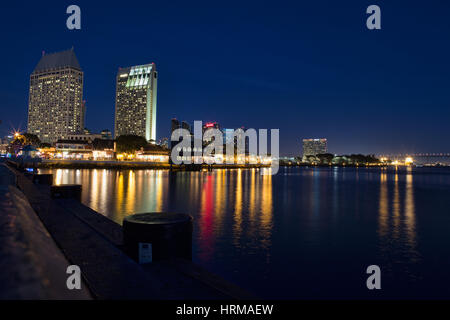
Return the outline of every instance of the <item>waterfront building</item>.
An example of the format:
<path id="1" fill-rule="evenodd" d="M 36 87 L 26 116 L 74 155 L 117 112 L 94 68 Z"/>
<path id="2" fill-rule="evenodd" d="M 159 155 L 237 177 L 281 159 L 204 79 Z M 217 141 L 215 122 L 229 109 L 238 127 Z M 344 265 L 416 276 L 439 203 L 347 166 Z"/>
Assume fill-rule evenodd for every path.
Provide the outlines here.
<path id="1" fill-rule="evenodd" d="M 232 143 L 234 144 L 237 138 L 236 138 L 234 134 L 235 130 L 235 129 L 224 128 L 222 131 L 223 135 L 223 143 L 224 145 L 229 143 L 232 144 Z"/>
<path id="2" fill-rule="evenodd" d="M 30 77 L 28 119 L 28 128 L 27 132 L 38 136 L 42 142 L 51 143 L 55 142 L 59 139 L 66 139 L 69 134 L 82 132 L 84 125 L 84 106 L 82 98 L 83 96 L 83 73 L 73 49 L 65 51 L 51 54 L 44 53 Z"/>
<path id="3" fill-rule="evenodd" d="M 136 152 L 136 160 L 149 162 L 160 163 L 169 163 L 169 151 L 167 150 L 145 150 L 145 149 Z"/>
<path id="4" fill-rule="evenodd" d="M 114 141 L 112 140 L 97 138 L 93 140 L 90 138 L 76 139 L 73 136 L 72 139 L 61 139 L 56 142 L 53 147 L 41 148 L 39 149 L 42 158 L 49 159 L 83 160 L 110 160 L 114 159 Z"/>
<path id="5" fill-rule="evenodd" d="M 323 154 L 327 153 L 328 149 L 327 148 L 327 139 L 303 139 L 303 159 L 305 159 L 309 156 L 316 156 L 319 154 Z"/>
<path id="6" fill-rule="evenodd" d="M 158 145 L 167 149 L 169 148 L 169 139 L 166 137 L 161 138 L 158 142 Z"/>
<path id="7" fill-rule="evenodd" d="M 115 136 L 116 138 L 122 135 L 135 135 L 145 137 L 147 141 L 156 141 L 156 122 L 157 100 L 157 75 L 156 66 L 153 62 L 152 64 L 142 65 L 125 68 L 119 68 L 116 81 L 116 99 L 115 122 Z"/>
<path id="8" fill-rule="evenodd" d="M 222 129 L 223 139 L 223 143 L 224 145 L 229 144 L 233 144 L 234 146 L 235 152 L 237 155 L 238 149 L 237 151 L 238 145 L 238 136 L 239 136 L 236 131 L 240 129 L 242 130 L 244 135 L 247 130 L 244 126 L 241 127 L 236 129 L 232 129 L 228 128 Z M 256 156 L 255 154 L 251 155 L 250 152 L 250 138 L 244 136 L 244 152 L 246 156 Z M 224 149 L 225 151 L 225 146 Z"/>
<path id="9" fill-rule="evenodd" d="M 40 155 L 41 158 L 44 159 L 52 159 L 56 157 L 56 148 L 51 146 L 44 146 L 46 147 L 41 146 L 43 147 L 38 148 Z"/>
<path id="10" fill-rule="evenodd" d="M 220 131 L 220 127 L 219 123 L 215 122 L 206 122 L 203 126 L 203 134 L 206 130 L 211 129 L 219 129 Z"/>
<path id="11" fill-rule="evenodd" d="M 8 135 L 3 138 L 3 142 L 4 144 L 8 144 L 12 142 L 14 140 L 15 136 L 13 135 Z"/>
<path id="12" fill-rule="evenodd" d="M 206 131 L 210 129 L 215 129 L 220 130 L 220 125 L 216 122 L 207 122 L 203 125 L 202 130 L 203 136 L 204 136 Z M 205 147 L 211 140 L 212 142 L 212 138 L 208 139 L 205 139 L 205 137 L 203 137 L 203 147 Z"/>
<path id="13" fill-rule="evenodd" d="M 177 129 L 181 128 L 180 123 L 176 118 L 172 118 L 174 119 L 171 119 L 171 133 Z"/>
<path id="14" fill-rule="evenodd" d="M 176 118 L 172 118 L 171 121 L 171 136 L 173 132 L 178 129 L 181 128 L 180 123 Z M 179 142 L 173 141 L 171 139 L 171 137 L 170 140 L 170 147 L 171 149 Z"/>
<path id="15" fill-rule="evenodd" d="M 8 149 L 8 144 L 4 143 L 1 143 L 0 146 L 0 155 L 3 155 L 7 153 Z"/>
<path id="16" fill-rule="evenodd" d="M 87 141 L 90 143 L 91 143 L 96 139 L 103 139 L 103 135 L 101 134 L 85 133 L 81 133 L 83 134 L 71 134 L 67 136 L 67 140 L 83 141 Z"/>
<path id="17" fill-rule="evenodd" d="M 92 159 L 92 153 L 93 149 L 92 145 L 88 141 L 80 140 L 79 141 L 73 140 L 60 139 L 56 142 L 55 146 L 56 152 L 53 156 L 57 159 L 68 159 L 87 160 Z"/>
<path id="18" fill-rule="evenodd" d="M 86 100 L 83 100 L 82 103 L 82 117 L 83 127 L 86 123 Z M 83 129 L 86 130 L 86 128 Z"/>
<path id="19" fill-rule="evenodd" d="M 106 129 L 105 129 L 101 131 L 102 139 L 111 140 L 112 138 L 112 134 L 110 130 Z"/>
<path id="20" fill-rule="evenodd" d="M 190 134 L 191 133 L 192 135 L 191 126 L 186 121 L 182 121 L 181 126 L 181 128 L 188 130 Z"/>
<path id="21" fill-rule="evenodd" d="M 191 144 L 190 147 L 184 147 L 182 151 L 179 146 L 177 151 L 181 154 L 178 156 L 178 160 L 182 159 L 185 160 L 188 158 L 192 158 L 192 156 L 191 152 L 193 152 L 194 148 L 195 141 L 192 129 L 188 122 L 184 121 L 180 122 L 175 118 L 174 117 L 171 121 L 171 135 L 175 130 L 180 129 L 185 129 L 189 131 L 190 136 L 191 140 Z M 170 148 L 171 150 L 180 142 L 178 141 L 172 141 L 170 138 Z"/>

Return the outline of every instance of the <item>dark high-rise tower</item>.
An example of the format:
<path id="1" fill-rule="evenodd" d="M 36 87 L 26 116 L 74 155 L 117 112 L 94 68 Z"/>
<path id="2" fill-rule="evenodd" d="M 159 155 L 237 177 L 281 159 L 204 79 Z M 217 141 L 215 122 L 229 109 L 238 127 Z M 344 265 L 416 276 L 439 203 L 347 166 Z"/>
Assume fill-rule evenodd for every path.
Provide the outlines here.
<path id="1" fill-rule="evenodd" d="M 83 73 L 73 49 L 65 51 L 51 54 L 43 54 L 43 55 L 30 77 L 28 121 L 28 133 L 36 134 L 42 141 L 51 143 L 65 138 L 70 134 L 78 133 L 82 131 L 84 127 L 84 108 L 82 100 L 83 96 Z"/>
<path id="2" fill-rule="evenodd" d="M 172 118 L 174 119 L 171 119 L 171 133 L 177 129 L 181 128 L 180 127 L 180 123 L 176 118 Z"/>
<path id="3" fill-rule="evenodd" d="M 171 136 L 173 132 L 178 129 L 181 128 L 180 123 L 176 118 L 172 118 L 174 119 L 171 119 L 171 134 L 170 132 Z M 170 147 L 173 148 L 173 146 L 177 144 L 177 142 L 175 142 L 170 139 L 169 138 L 170 143 Z"/>
<path id="4" fill-rule="evenodd" d="M 192 133 L 190 125 L 186 121 L 182 121 L 181 126 L 182 128 L 188 130 L 190 134 L 191 133 Z"/>

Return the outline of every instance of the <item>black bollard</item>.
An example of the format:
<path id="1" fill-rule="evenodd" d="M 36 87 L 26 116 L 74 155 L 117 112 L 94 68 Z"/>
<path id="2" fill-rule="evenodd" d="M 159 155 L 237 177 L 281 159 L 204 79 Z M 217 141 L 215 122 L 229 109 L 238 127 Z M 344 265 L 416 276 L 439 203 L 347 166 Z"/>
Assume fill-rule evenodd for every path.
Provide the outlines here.
<path id="1" fill-rule="evenodd" d="M 53 183 L 53 174 L 34 174 L 32 178 L 33 183 L 35 184 L 52 185 Z"/>
<path id="2" fill-rule="evenodd" d="M 186 214 L 166 213 L 155 213 L 150 213 L 136 214 L 125 218 L 123 222 L 123 235 L 125 252 L 133 259 L 141 264 L 151 263 L 155 261 L 170 260 L 174 258 L 180 258 L 188 260 L 192 260 L 192 217 Z"/>
<path id="3" fill-rule="evenodd" d="M 28 171 L 24 171 L 23 174 L 26 178 L 32 179 L 33 177 L 33 173 Z"/>
<path id="4" fill-rule="evenodd" d="M 74 185 L 68 184 L 66 185 L 54 185 L 50 187 L 50 193 L 52 198 L 63 199 L 68 199 L 72 198 L 81 201 L 81 194 L 82 186 L 80 185 Z"/>

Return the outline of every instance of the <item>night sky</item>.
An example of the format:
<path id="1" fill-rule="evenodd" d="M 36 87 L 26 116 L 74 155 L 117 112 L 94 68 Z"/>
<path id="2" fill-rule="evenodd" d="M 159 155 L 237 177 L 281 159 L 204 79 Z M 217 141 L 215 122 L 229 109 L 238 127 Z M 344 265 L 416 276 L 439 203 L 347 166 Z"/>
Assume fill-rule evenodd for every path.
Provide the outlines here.
<path id="1" fill-rule="evenodd" d="M 158 92 L 157 137 L 169 136 L 170 119 L 218 121 L 222 127 L 280 128 L 281 155 L 299 155 L 303 138 L 328 138 L 330 151 L 334 153 L 369 153 L 450 152 L 450 17 L 450 3 L 446 1 L 256 1 L 146 1 L 39 1 L 2 3 L 0 26 L 2 36 L 0 90 L 0 132 L 2 136 L 14 128 L 26 129 L 29 77 L 44 50 L 48 53 L 74 48 L 85 76 L 84 97 L 87 102 L 87 127 L 93 131 L 114 127 L 115 79 L 118 68 L 155 62 L 159 71 Z M 71 31 L 66 28 L 66 7 L 72 4 L 80 5 L 82 14 L 82 31 Z M 366 7 L 374 3 L 381 7 L 382 29 L 371 31 L 366 28 Z"/>

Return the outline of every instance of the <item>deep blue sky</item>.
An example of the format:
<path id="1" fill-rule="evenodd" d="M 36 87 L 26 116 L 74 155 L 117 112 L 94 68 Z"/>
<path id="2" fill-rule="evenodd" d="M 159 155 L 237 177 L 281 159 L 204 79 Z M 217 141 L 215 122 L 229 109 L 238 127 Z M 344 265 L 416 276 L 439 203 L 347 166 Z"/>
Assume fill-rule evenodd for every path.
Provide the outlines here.
<path id="1" fill-rule="evenodd" d="M 44 50 L 49 53 L 74 48 L 85 75 L 84 97 L 87 101 L 87 127 L 94 131 L 106 128 L 113 129 L 116 72 L 119 67 L 155 62 L 159 72 L 157 130 L 158 137 L 169 136 L 170 119 L 217 121 L 224 127 L 280 128 L 281 154 L 296 155 L 300 153 L 302 138 L 325 137 L 329 139 L 329 150 L 334 153 L 450 152 L 450 25 L 448 1 L 244 1 L 146 1 L 125 1 L 36 1 L 2 4 L 0 26 L 2 36 L 0 90 L 0 117 L 3 121 L 0 130 L 2 136 L 13 127 L 26 128 L 29 76 Z M 82 31 L 69 31 L 66 27 L 66 7 L 71 4 L 80 5 L 82 12 Z M 382 30 L 371 31 L 366 28 L 366 7 L 371 4 L 380 5 L 382 13 Z"/>

